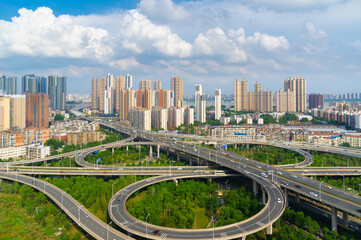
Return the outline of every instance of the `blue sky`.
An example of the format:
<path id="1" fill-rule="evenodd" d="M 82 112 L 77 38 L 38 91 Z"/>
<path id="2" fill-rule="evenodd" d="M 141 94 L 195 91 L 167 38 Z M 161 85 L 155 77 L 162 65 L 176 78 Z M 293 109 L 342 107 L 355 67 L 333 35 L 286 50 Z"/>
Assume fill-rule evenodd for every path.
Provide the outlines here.
<path id="1" fill-rule="evenodd" d="M 161 80 L 164 87 L 169 88 L 169 80 L 171 76 L 179 76 L 183 78 L 186 93 L 194 93 L 194 83 L 201 83 L 206 93 L 213 93 L 215 88 L 221 88 L 223 93 L 233 93 L 233 83 L 236 78 L 245 78 L 249 80 L 251 91 L 256 81 L 262 82 L 264 89 L 278 90 L 283 87 L 283 79 L 300 76 L 307 78 L 308 92 L 334 93 L 361 92 L 360 84 L 361 76 L 361 0 L 243 0 L 223 0 L 175 1 L 167 0 L 115 1 L 111 0 L 95 1 L 19 1 L 1 0 L 0 5 L 0 74 L 20 76 L 27 73 L 33 73 L 38 75 L 59 74 L 68 76 L 68 92 L 89 93 L 91 78 L 105 76 L 108 72 L 118 75 L 133 74 L 135 85 L 142 79 Z"/>

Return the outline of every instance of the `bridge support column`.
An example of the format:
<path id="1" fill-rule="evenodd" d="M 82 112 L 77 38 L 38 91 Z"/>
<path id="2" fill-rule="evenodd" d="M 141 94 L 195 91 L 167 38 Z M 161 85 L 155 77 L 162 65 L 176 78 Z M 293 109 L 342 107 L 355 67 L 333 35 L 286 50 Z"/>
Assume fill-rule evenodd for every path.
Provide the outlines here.
<path id="1" fill-rule="evenodd" d="M 191 154 L 187 155 L 189 156 L 189 165 L 192 166 L 192 155 Z"/>
<path id="2" fill-rule="evenodd" d="M 257 182 L 253 180 L 253 193 L 256 198 L 257 196 L 259 191 L 258 187 L 258 183 Z"/>
<path id="3" fill-rule="evenodd" d="M 241 240 L 242 238 L 242 240 L 246 240 L 246 236 L 242 236 Z"/>
<path id="4" fill-rule="evenodd" d="M 343 215 L 343 227 L 346 228 L 348 227 L 348 212 L 345 212 L 344 210 Z"/>
<path id="5" fill-rule="evenodd" d="M 331 219 L 332 225 L 331 230 L 338 232 L 337 231 L 337 208 L 333 207 L 330 208 L 332 208 L 332 212 Z"/>
<path id="6" fill-rule="evenodd" d="M 176 150 L 177 164 L 179 162 L 180 158 L 180 154 L 178 150 Z"/>
<path id="7" fill-rule="evenodd" d="M 174 183 L 175 181 L 176 186 L 178 186 L 178 180 L 177 179 L 173 179 Z"/>
<path id="8" fill-rule="evenodd" d="M 114 146 L 112 149 L 112 155 L 114 158 Z"/>
<path id="9" fill-rule="evenodd" d="M 157 158 L 161 157 L 160 156 L 160 145 L 157 145 Z"/>
<path id="10" fill-rule="evenodd" d="M 296 204 L 299 204 L 300 202 L 300 197 L 299 193 L 296 193 L 295 200 Z"/>
<path id="11" fill-rule="evenodd" d="M 284 191 L 285 199 L 285 206 L 288 207 L 289 202 L 288 195 L 288 191 L 286 187 Z"/>
<path id="12" fill-rule="evenodd" d="M 149 146 L 149 156 L 151 160 L 153 157 L 153 150 L 152 146 Z"/>
<path id="13" fill-rule="evenodd" d="M 266 191 L 262 188 L 261 187 L 262 193 L 262 199 L 263 205 L 266 205 Z"/>
<path id="14" fill-rule="evenodd" d="M 168 158 L 169 155 L 169 148 L 166 148 L 166 154 Z"/>
<path id="15" fill-rule="evenodd" d="M 271 223 L 267 228 L 267 235 L 272 235 L 273 231 L 273 228 Z"/>

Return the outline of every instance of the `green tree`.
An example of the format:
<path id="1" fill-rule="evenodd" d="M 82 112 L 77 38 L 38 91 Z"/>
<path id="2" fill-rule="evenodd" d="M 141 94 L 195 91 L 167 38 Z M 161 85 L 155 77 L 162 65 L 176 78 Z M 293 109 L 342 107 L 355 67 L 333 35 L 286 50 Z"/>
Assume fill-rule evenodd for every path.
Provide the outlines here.
<path id="1" fill-rule="evenodd" d="M 64 116 L 60 114 L 56 114 L 54 118 L 54 121 L 63 121 L 64 120 Z"/>
<path id="2" fill-rule="evenodd" d="M 263 118 L 264 122 L 264 124 L 268 124 L 275 123 L 275 119 L 272 115 L 268 114 L 263 114 L 262 113 L 261 118 Z"/>

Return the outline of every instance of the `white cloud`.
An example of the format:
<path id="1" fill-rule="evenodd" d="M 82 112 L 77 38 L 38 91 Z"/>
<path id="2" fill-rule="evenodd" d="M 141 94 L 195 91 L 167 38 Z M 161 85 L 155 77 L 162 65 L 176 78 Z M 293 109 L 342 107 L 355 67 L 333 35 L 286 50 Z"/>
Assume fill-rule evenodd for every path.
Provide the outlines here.
<path id="1" fill-rule="evenodd" d="M 297 11 L 315 8 L 320 9 L 326 8 L 331 6 L 342 2 L 344 0 L 271 0 L 273 1 L 267 0 L 254 0 L 252 1 L 255 5 L 277 10 L 295 10 Z"/>
<path id="2" fill-rule="evenodd" d="M 350 45 L 357 48 L 357 49 L 361 50 L 361 41 L 359 40 L 357 40 L 352 43 Z"/>
<path id="3" fill-rule="evenodd" d="M 149 17 L 153 20 L 160 21 L 177 21 L 186 19 L 189 15 L 185 9 L 181 6 L 177 5 L 172 2 L 172 0 L 142 0 L 139 5 L 139 7 L 142 13 L 143 13 Z"/>
<path id="4" fill-rule="evenodd" d="M 318 39 L 324 39 L 328 36 L 327 35 L 324 31 L 320 29 L 316 29 L 316 28 L 313 23 L 309 22 L 308 21 L 305 25 L 308 33 L 309 34 L 311 38 Z"/>
<path id="5" fill-rule="evenodd" d="M 112 61 L 109 64 L 110 66 L 115 68 L 118 69 L 125 71 L 130 70 L 134 70 L 135 68 L 140 66 L 140 63 L 133 57 L 129 57 L 131 58 L 120 59 Z"/>
<path id="6" fill-rule="evenodd" d="M 86 27 L 74 24 L 68 15 L 62 15 L 56 18 L 51 9 L 44 7 L 40 7 L 34 11 L 23 8 L 18 11 L 20 15 L 19 17 L 13 17 L 11 21 L 0 21 L 0 31 L 2 35 L 0 39 L 0 58 L 2 58 L 13 55 L 43 56 L 48 57 L 88 58 L 102 58 L 107 55 L 112 54 L 112 49 L 104 44 L 108 37 L 108 33 L 105 29 L 90 27 Z"/>
<path id="7" fill-rule="evenodd" d="M 181 39 L 178 35 L 173 33 L 167 25 L 157 25 L 151 22 L 147 17 L 143 15 L 137 10 L 130 10 L 123 16 L 119 30 L 119 39 L 122 43 L 122 47 L 137 53 L 150 52 L 154 49 L 167 56 L 172 56 L 181 58 L 190 56 L 192 51 L 192 45 Z"/>
<path id="8" fill-rule="evenodd" d="M 218 28 L 208 29 L 205 34 L 200 33 L 194 41 L 194 51 L 201 55 L 214 56 L 221 56 L 225 57 L 227 62 L 237 62 L 246 61 L 247 57 L 246 53 L 241 49 L 238 48 L 237 44 L 226 35 L 222 29 Z"/>
<path id="9" fill-rule="evenodd" d="M 279 36 L 277 37 L 262 33 L 256 32 L 255 32 L 253 36 L 251 36 L 247 37 L 247 42 L 248 42 L 261 45 L 262 47 L 268 51 L 273 51 L 278 49 L 287 50 L 290 48 L 288 40 L 283 36 Z"/>

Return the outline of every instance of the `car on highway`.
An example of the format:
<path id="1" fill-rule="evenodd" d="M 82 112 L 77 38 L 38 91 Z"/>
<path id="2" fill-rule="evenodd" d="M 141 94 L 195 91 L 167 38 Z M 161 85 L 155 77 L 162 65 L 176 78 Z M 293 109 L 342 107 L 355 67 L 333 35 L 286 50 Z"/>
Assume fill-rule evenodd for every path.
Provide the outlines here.
<path id="1" fill-rule="evenodd" d="M 297 176 L 293 174 L 291 174 L 291 177 L 296 178 L 297 178 Z"/>
<path id="2" fill-rule="evenodd" d="M 209 174 L 210 172 L 209 171 L 205 171 L 204 173 Z"/>
<path id="3" fill-rule="evenodd" d="M 361 213 L 361 209 L 358 209 L 357 212 Z"/>
<path id="4" fill-rule="evenodd" d="M 281 183 L 287 186 L 289 185 L 287 182 L 283 181 Z"/>
<path id="5" fill-rule="evenodd" d="M 123 170 L 123 168 L 119 168 L 118 170 Z"/>
<path id="6" fill-rule="evenodd" d="M 310 196 L 311 195 L 315 197 L 319 196 L 315 193 L 313 192 L 310 192 Z"/>
<path id="7" fill-rule="evenodd" d="M 195 173 L 199 172 L 196 170 L 191 171 L 194 173 Z"/>
<path id="8" fill-rule="evenodd" d="M 277 203 L 281 203 L 281 199 L 279 198 L 277 198 Z"/>
<path id="9" fill-rule="evenodd" d="M 120 203 L 120 199 L 118 199 L 117 201 L 118 205 Z"/>
<path id="10" fill-rule="evenodd" d="M 331 189 L 333 188 L 329 185 L 324 185 L 325 188 Z"/>
<path id="11" fill-rule="evenodd" d="M 161 231 L 159 230 L 154 230 L 153 233 L 155 235 L 161 235 Z"/>
<path id="12" fill-rule="evenodd" d="M 182 170 L 182 168 L 180 167 L 178 167 L 177 170 Z"/>
<path id="13" fill-rule="evenodd" d="M 263 168 L 259 165 L 256 167 L 260 169 Z"/>
<path id="14" fill-rule="evenodd" d="M 360 229 L 357 225 L 353 224 L 350 223 L 349 226 L 350 228 L 355 230 L 358 231 Z"/>
<path id="15" fill-rule="evenodd" d="M 295 185 L 296 188 L 301 188 L 301 186 L 299 185 Z"/>
<path id="16" fill-rule="evenodd" d="M 282 175 L 284 174 L 280 171 L 276 171 L 277 174 Z"/>
<path id="17" fill-rule="evenodd" d="M 262 176 L 266 178 L 269 176 L 265 173 L 261 173 L 261 177 Z"/>
<path id="18" fill-rule="evenodd" d="M 150 182 L 152 181 L 152 179 L 148 179 L 145 181 Z"/>
<path id="19" fill-rule="evenodd" d="M 59 173 L 64 173 L 64 171 L 59 171 Z"/>
<path id="20" fill-rule="evenodd" d="M 323 216 L 327 218 L 328 218 L 328 214 L 326 213 L 322 213 Z"/>
<path id="21" fill-rule="evenodd" d="M 249 171 L 245 171 L 246 175 L 247 174 L 251 173 Z"/>

